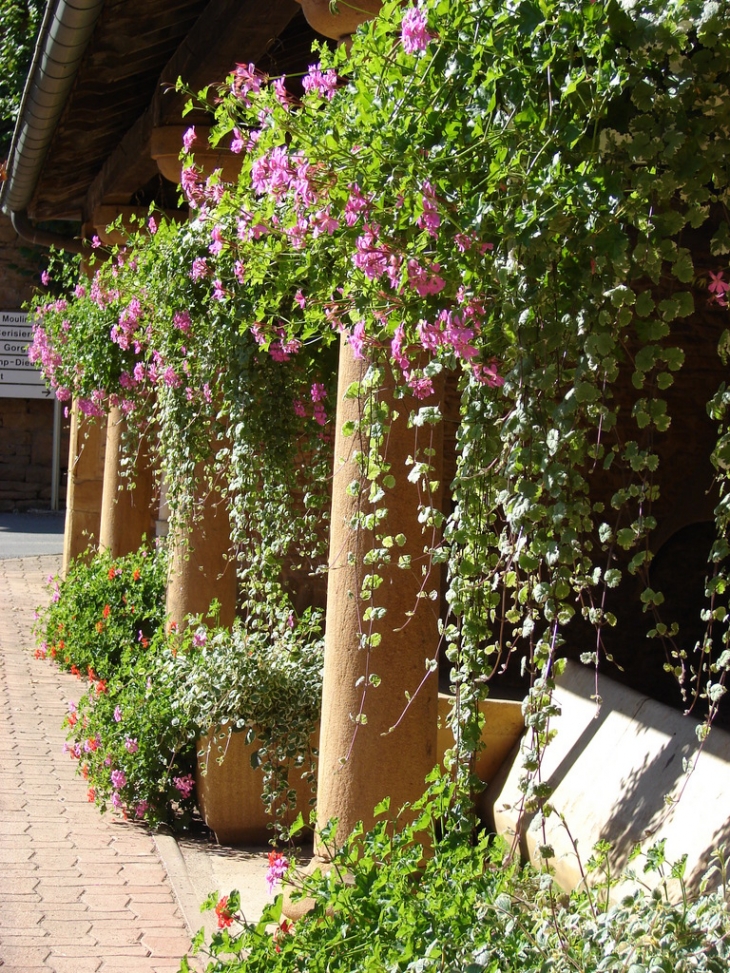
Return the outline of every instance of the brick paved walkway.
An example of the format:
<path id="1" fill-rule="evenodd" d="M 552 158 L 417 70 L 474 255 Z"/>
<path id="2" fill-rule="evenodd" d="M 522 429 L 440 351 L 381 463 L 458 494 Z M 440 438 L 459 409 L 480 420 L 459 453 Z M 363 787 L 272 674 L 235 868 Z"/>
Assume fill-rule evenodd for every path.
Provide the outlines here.
<path id="1" fill-rule="evenodd" d="M 0 889 L 0 965 L 3 973 L 115 971 L 123 973 L 173 973 L 191 941 L 151 835 L 98 810 L 87 802 L 85 781 L 75 776 L 75 764 L 62 752 L 65 735 L 60 726 L 68 700 L 81 694 L 77 679 L 59 672 L 52 663 L 34 659 L 31 629 L 34 609 L 47 595 L 42 587 L 48 574 L 57 572 L 61 558 L 43 556 L 0 561 Z"/>

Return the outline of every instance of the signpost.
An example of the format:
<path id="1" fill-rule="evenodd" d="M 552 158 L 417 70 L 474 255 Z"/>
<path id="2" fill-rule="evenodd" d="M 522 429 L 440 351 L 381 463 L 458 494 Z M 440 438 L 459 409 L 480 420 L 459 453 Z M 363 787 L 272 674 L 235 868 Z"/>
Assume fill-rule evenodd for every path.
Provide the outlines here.
<path id="1" fill-rule="evenodd" d="M 28 322 L 26 313 L 17 311 L 0 311 L 0 397 L 49 399 L 53 398 L 53 392 L 47 388 L 38 368 L 29 361 L 27 351 L 32 341 L 32 326 Z"/>
<path id="2" fill-rule="evenodd" d="M 27 353 L 32 340 L 32 325 L 28 322 L 26 313 L 18 311 L 0 311 L 0 398 L 46 399 L 54 401 L 52 469 L 52 510 L 59 510 L 61 407 L 53 392 L 47 387 L 38 368 L 29 361 Z"/>

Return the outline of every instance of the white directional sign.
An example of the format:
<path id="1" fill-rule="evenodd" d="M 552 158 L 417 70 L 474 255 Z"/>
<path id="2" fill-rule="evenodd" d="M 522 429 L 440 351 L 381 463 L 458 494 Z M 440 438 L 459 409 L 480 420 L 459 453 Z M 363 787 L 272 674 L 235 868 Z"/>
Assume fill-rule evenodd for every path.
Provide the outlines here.
<path id="1" fill-rule="evenodd" d="M 27 322 L 27 313 L 16 311 L 0 311 L 0 397 L 51 399 L 54 395 L 46 386 L 38 368 L 29 361 L 27 351 L 32 341 L 32 326 Z"/>

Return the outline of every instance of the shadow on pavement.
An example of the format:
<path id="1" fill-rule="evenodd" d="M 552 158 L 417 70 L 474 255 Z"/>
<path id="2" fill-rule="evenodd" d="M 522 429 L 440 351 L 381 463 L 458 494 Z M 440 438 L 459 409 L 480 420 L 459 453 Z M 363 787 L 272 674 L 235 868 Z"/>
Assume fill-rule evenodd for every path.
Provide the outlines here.
<path id="1" fill-rule="evenodd" d="M 65 516 L 63 512 L 41 512 L 37 513 L 0 513 L 0 558 L 13 558 L 40 555 L 61 554 L 63 550 L 63 537 Z"/>

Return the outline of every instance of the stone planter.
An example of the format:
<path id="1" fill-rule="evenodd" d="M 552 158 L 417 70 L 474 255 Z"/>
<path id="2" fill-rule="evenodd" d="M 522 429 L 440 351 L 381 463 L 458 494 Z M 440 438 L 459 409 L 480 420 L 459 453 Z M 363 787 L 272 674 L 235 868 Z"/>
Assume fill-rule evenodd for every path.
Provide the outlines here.
<path id="1" fill-rule="evenodd" d="M 247 745 L 245 731 L 228 734 L 219 730 L 217 736 L 213 730 L 197 741 L 196 784 L 198 804 L 205 823 L 214 832 L 219 843 L 225 845 L 266 844 L 272 836 L 271 823 L 273 818 L 266 813 L 261 798 L 263 786 L 263 774 L 261 769 L 251 767 L 251 756 L 257 748 L 256 744 Z M 288 823 L 292 822 L 300 811 L 307 822 L 311 808 L 309 800 L 314 796 L 306 780 L 298 779 L 295 769 L 290 772 L 290 784 L 297 792 L 297 805 L 288 818 Z M 317 746 L 318 733 L 313 735 L 312 745 Z M 222 754 L 224 759 L 219 764 L 218 759 Z"/>
<path id="2" fill-rule="evenodd" d="M 474 773 L 483 781 L 489 783 L 506 760 L 519 740 L 524 730 L 524 721 L 521 702 L 517 701 L 497 699 L 488 699 L 480 702 L 480 708 L 485 720 L 482 732 L 482 740 L 485 745 L 477 756 Z M 439 693 L 439 721 L 437 743 L 439 761 L 442 766 L 445 751 L 453 746 L 453 735 L 447 723 L 448 714 L 452 704 L 452 697 L 446 694 Z"/>
<path id="3" fill-rule="evenodd" d="M 245 732 L 219 734 L 218 741 L 212 731 L 198 740 L 197 753 L 206 752 L 197 758 L 196 779 L 198 803 L 206 825 L 214 832 L 220 845 L 265 844 L 271 836 L 271 817 L 265 813 L 261 797 L 263 782 L 262 770 L 251 767 L 251 757 L 257 746 L 245 744 Z M 492 780 L 516 744 L 524 729 L 521 704 L 513 701 L 489 699 L 481 704 L 486 721 L 483 732 L 485 748 L 478 756 L 475 770 L 478 776 L 487 783 Z M 439 700 L 438 756 L 442 766 L 445 751 L 453 744 L 452 734 L 446 722 L 451 702 L 450 696 L 441 693 Z M 298 795 L 296 810 L 292 812 L 290 821 L 300 812 L 307 821 L 311 807 L 309 800 L 313 796 L 306 782 L 293 776 L 291 782 Z M 311 740 L 313 747 L 318 745 L 318 732 Z M 225 759 L 219 764 L 218 757 L 222 755 Z"/>

